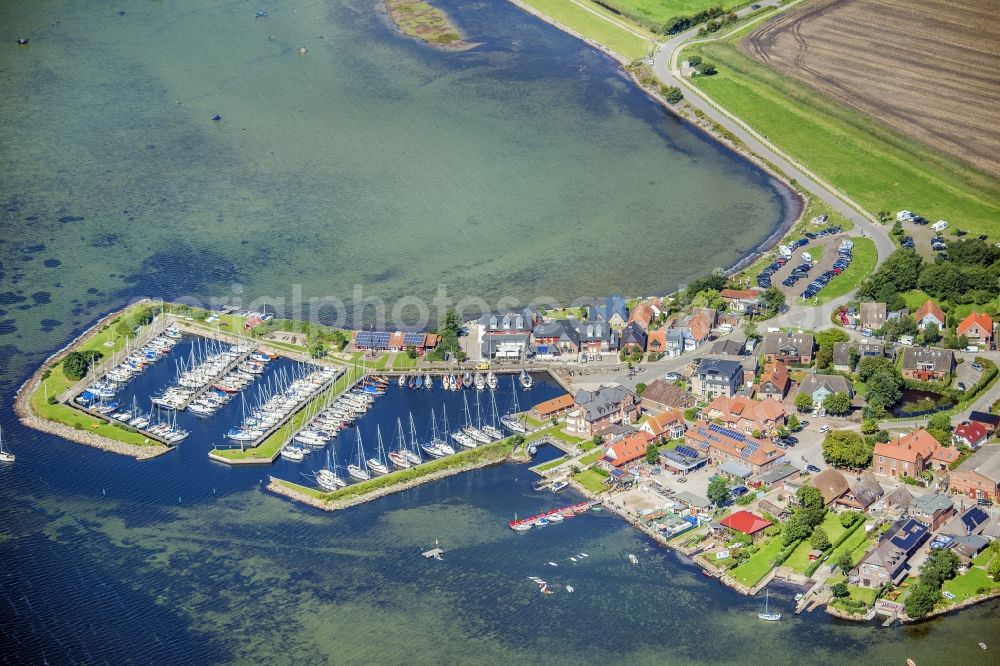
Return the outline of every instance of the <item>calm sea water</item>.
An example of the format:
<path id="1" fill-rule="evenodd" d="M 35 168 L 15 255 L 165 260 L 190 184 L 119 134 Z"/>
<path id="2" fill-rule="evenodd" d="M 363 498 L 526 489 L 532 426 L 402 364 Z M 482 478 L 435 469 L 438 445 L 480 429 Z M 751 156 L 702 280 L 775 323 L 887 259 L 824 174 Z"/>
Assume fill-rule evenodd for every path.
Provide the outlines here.
<path id="1" fill-rule="evenodd" d="M 268 473 L 299 481 L 310 463 L 241 470 L 210 463 L 204 455 L 239 415 L 235 405 L 209 422 L 183 421 L 197 431 L 173 453 L 141 464 L 20 428 L 8 410 L 14 391 L 38 362 L 108 308 L 141 294 L 210 298 L 241 284 L 245 297 L 287 295 L 298 281 L 306 294 L 352 298 L 351 284 L 364 284 L 364 296 L 427 296 L 442 282 L 457 296 L 571 297 L 674 289 L 678 282 L 731 262 L 775 228 L 784 211 L 779 193 L 763 174 L 669 117 L 633 88 L 604 57 L 503 3 L 443 2 L 480 48 L 463 54 L 439 54 L 394 34 L 366 0 L 264 3 L 123 0 L 119 2 L 7 2 L 0 4 L 0 76 L 6 95 L 0 110 L 0 189 L 4 206 L 0 258 L 0 424 L 19 461 L 0 470 L 0 663 L 731 663 L 735 661 L 782 663 L 983 663 L 976 642 L 995 635 L 997 603 L 916 627 L 889 630 L 841 624 L 815 612 L 763 628 L 754 616 L 757 602 L 730 592 L 604 513 L 521 535 L 509 532 L 506 520 L 578 498 L 534 492 L 525 466 L 506 465 L 475 471 L 339 513 L 323 514 L 266 494 L 260 485 Z M 447 399 L 451 420 L 461 419 L 460 397 L 402 391 L 384 398 L 361 425 L 367 443 L 377 422 L 390 432 L 400 415 L 413 413 L 422 437 L 429 409 Z M 174 372 L 169 360 L 136 384 L 142 394 L 163 385 Z M 533 575 L 576 590 L 544 598 L 526 578 Z M 448 551 L 444 562 L 425 562 L 418 553 L 436 540 Z M 547 398 L 554 389 L 540 383 L 530 399 Z M 771 597 L 787 613 L 790 592 Z"/>

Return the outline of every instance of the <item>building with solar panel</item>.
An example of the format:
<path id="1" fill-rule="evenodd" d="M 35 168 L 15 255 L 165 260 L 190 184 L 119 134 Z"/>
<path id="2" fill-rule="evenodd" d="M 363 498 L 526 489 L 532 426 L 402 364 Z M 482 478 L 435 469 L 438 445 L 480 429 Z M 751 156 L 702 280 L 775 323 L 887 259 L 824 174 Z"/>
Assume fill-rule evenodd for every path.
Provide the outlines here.
<path id="1" fill-rule="evenodd" d="M 722 465 L 728 462 L 749 470 L 755 475 L 760 475 L 786 462 L 783 451 L 766 440 L 755 438 L 747 434 L 705 421 L 700 421 L 685 433 L 685 445 L 709 458 L 714 465 Z"/>
<path id="2" fill-rule="evenodd" d="M 414 332 L 369 331 L 361 330 L 354 333 L 354 346 L 357 350 L 374 351 L 386 351 L 395 352 L 404 351 L 411 347 L 421 354 L 435 348 L 440 338 L 435 334 L 429 334 Z"/>

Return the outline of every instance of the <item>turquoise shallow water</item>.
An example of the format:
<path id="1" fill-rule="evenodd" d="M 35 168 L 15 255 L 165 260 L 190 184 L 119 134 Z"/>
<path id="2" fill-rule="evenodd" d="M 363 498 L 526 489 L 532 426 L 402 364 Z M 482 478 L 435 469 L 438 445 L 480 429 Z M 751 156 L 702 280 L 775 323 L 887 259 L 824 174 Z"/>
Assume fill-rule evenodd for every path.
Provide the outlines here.
<path id="1" fill-rule="evenodd" d="M 755 620 L 756 603 L 719 586 L 607 514 L 583 516 L 558 527 L 515 536 L 504 521 L 572 498 L 533 493 L 525 467 L 509 465 L 469 473 L 334 515 L 303 509 L 259 490 L 267 470 L 234 470 L 205 460 L 212 441 L 187 440 L 176 453 L 141 464 L 25 430 L 10 416 L 10 399 L 33 365 L 112 305 L 142 294 L 211 298 L 241 284 L 245 298 L 288 295 L 299 282 L 306 297 L 333 294 L 350 301 L 354 283 L 390 302 L 404 295 L 427 296 L 442 282 L 454 296 L 556 298 L 670 290 L 686 279 L 730 263 L 778 225 L 784 207 L 766 177 L 668 116 L 637 92 L 606 58 L 501 2 L 444 2 L 480 48 L 463 54 L 439 54 L 394 34 L 366 1 L 268 2 L 269 18 L 253 19 L 258 6 L 235 0 L 217 2 L 123 0 L 116 2 L 8 2 L 0 4 L 0 79 L 7 93 L 0 109 L 0 184 L 4 233 L 0 235 L 0 423 L 19 460 L 0 471 L 0 663 L 710 663 L 904 663 L 984 663 L 975 642 L 995 636 L 997 603 L 916 627 L 889 630 L 840 624 L 816 613 L 764 628 Z M 539 596 L 528 574 L 576 587 L 574 595 Z M 416 553 L 437 538 L 448 551 L 445 563 L 425 563 Z M 792 592 L 775 592 L 771 598 L 787 611 Z M 576 564 L 567 558 L 580 550 L 592 556 Z M 279 464 L 278 473 L 295 477 L 294 465 Z M 13 44 L 21 34 L 32 38 L 28 49 Z"/>

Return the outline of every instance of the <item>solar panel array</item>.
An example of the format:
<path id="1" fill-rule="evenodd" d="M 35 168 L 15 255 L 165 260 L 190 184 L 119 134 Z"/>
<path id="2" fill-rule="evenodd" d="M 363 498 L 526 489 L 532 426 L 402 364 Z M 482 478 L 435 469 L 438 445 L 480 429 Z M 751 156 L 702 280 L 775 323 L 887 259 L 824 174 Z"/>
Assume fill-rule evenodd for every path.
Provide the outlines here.
<path id="1" fill-rule="evenodd" d="M 745 458 L 749 458 L 756 452 L 758 448 L 758 443 L 751 441 L 747 441 L 744 447 L 741 452 L 741 457 Z"/>
<path id="2" fill-rule="evenodd" d="M 423 334 L 417 333 L 404 333 L 404 346 L 422 346 L 424 342 L 425 338 Z"/>
<path id="3" fill-rule="evenodd" d="M 357 347 L 378 348 L 387 347 L 390 335 L 388 332 L 380 331 L 360 331 L 357 335 L 355 343 Z"/>
<path id="4" fill-rule="evenodd" d="M 737 431 L 729 429 L 716 424 L 709 424 L 708 428 L 710 431 L 721 434 L 731 439 L 742 442 L 747 440 L 746 435 Z"/>
<path id="5" fill-rule="evenodd" d="M 675 448 L 675 451 L 681 455 L 688 457 L 695 458 L 699 457 L 699 453 L 693 449 L 686 446 L 680 445 Z"/>

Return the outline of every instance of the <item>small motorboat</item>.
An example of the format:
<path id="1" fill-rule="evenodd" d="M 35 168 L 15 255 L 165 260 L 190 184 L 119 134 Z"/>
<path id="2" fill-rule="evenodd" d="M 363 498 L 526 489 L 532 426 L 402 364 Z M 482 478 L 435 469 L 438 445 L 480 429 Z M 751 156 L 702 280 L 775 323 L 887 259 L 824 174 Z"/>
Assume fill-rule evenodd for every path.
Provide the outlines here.
<path id="1" fill-rule="evenodd" d="M 20 45 L 26 45 L 30 42 L 28 38 L 18 38 L 17 40 L 17 44 Z"/>
<path id="2" fill-rule="evenodd" d="M 548 564 L 553 567 L 558 567 L 558 564 L 554 562 L 550 561 L 549 560 Z"/>
<path id="3" fill-rule="evenodd" d="M 266 17 L 268 16 L 268 12 L 264 10 L 258 10 L 255 15 L 255 17 Z"/>
<path id="4" fill-rule="evenodd" d="M 566 587 L 565 588 L 568 593 L 572 593 L 574 592 L 574 588 L 570 585 L 566 585 Z"/>
<path id="5" fill-rule="evenodd" d="M 569 486 L 569 482 L 564 480 L 554 483 L 551 487 L 552 493 L 556 493 L 560 492 Z"/>
<path id="6" fill-rule="evenodd" d="M 632 564 L 638 564 L 638 560 L 636 556 L 633 554 L 629 554 L 628 557 Z"/>
<path id="7" fill-rule="evenodd" d="M 547 516 L 547 520 L 551 523 L 558 523 L 564 521 L 564 516 L 558 513 L 555 513 Z"/>
<path id="8" fill-rule="evenodd" d="M 308 50 L 308 49 L 304 47 L 300 47 L 298 50 L 298 53 L 302 55 L 306 54 Z"/>
<path id="9" fill-rule="evenodd" d="M 212 117 L 213 122 L 214 121 L 220 121 L 222 117 L 221 116 L 220 114 L 217 114 Z"/>

